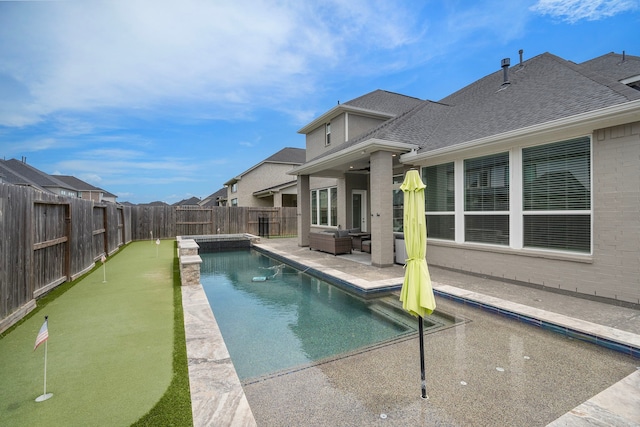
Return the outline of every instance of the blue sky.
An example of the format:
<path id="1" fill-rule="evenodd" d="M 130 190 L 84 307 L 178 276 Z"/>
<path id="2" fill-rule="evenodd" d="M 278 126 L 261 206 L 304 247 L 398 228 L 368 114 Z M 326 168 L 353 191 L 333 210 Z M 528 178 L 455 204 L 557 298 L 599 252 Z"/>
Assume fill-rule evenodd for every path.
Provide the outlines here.
<path id="1" fill-rule="evenodd" d="M 308 122 L 337 104 L 379 88 L 435 101 L 500 68 L 500 60 L 508 56 L 516 64 L 520 48 L 527 59 L 547 51 L 577 63 L 611 52 L 640 55 L 640 0 L 500 0 L 456 1 L 324 0 L 312 1 L 210 0 L 149 0 L 73 1 L 0 1 L 0 155 L 6 159 L 27 157 L 27 163 L 50 174 L 73 175 L 119 196 L 118 200 L 142 203 L 160 200 L 170 203 L 194 196 L 204 197 L 222 188 L 223 183 L 286 146 L 304 148 L 304 136 L 296 132 Z"/>

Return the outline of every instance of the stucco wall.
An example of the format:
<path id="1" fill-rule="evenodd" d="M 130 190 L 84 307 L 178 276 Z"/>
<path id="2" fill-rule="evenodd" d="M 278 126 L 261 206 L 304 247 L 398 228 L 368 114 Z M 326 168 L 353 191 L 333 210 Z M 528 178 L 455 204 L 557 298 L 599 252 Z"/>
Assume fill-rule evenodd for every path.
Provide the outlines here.
<path id="1" fill-rule="evenodd" d="M 237 184 L 237 193 L 229 193 L 229 199 L 238 198 L 238 206 L 243 207 L 264 207 L 273 206 L 273 198 L 264 198 L 260 199 L 253 196 L 254 192 L 268 188 L 288 181 L 292 181 L 296 178 L 287 174 L 294 166 L 287 164 L 265 163 L 243 175 L 241 179 Z"/>
<path id="2" fill-rule="evenodd" d="M 380 119 L 349 114 L 348 117 L 348 134 L 349 139 L 353 138 L 376 127 L 385 121 Z M 333 127 L 332 130 L 333 133 Z"/>
<path id="3" fill-rule="evenodd" d="M 325 124 L 323 124 L 306 135 L 306 160 L 308 161 L 337 146 L 341 145 L 348 139 L 351 139 L 374 128 L 385 120 L 361 116 L 349 113 L 347 118 L 344 113 L 336 117 L 331 120 L 331 145 L 325 146 Z M 346 134 L 348 131 L 348 138 Z"/>
<path id="4" fill-rule="evenodd" d="M 593 253 L 591 257 L 574 257 L 550 252 L 503 249 L 430 241 L 427 251 L 427 259 L 430 264 L 555 288 L 634 303 L 640 303 L 640 122 L 596 131 L 593 135 L 592 152 L 593 222 L 592 227 Z"/>
<path id="5" fill-rule="evenodd" d="M 306 134 L 306 160 L 309 161 L 315 158 L 321 154 L 327 149 L 325 146 L 325 129 L 324 125 L 323 125 Z"/>

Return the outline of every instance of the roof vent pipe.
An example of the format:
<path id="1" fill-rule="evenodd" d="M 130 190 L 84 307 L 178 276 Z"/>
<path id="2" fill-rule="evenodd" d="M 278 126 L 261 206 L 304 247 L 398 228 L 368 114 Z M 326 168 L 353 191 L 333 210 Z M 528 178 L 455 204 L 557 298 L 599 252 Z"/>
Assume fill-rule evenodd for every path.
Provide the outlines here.
<path id="1" fill-rule="evenodd" d="M 519 63 L 520 67 L 523 67 L 523 51 L 524 53 L 523 49 L 520 49 L 519 52 Z"/>
<path id="2" fill-rule="evenodd" d="M 501 66 L 503 70 L 503 81 L 502 85 L 505 85 L 510 84 L 508 77 L 508 69 L 510 65 L 510 58 L 506 58 L 501 60 Z"/>

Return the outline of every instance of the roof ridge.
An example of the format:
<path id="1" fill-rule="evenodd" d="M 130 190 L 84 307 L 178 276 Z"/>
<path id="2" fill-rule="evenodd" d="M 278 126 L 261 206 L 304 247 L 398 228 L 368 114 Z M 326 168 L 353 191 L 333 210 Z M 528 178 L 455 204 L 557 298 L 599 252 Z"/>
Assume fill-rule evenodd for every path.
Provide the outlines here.
<path id="1" fill-rule="evenodd" d="M 561 63 L 576 72 L 598 84 L 606 87 L 626 98 L 630 101 L 640 99 L 640 92 L 620 82 L 591 69 L 587 66 L 583 65 L 586 61 L 579 64 L 561 58 L 551 54 L 549 54 L 553 59 Z M 601 55 L 601 57 L 609 55 Z"/>

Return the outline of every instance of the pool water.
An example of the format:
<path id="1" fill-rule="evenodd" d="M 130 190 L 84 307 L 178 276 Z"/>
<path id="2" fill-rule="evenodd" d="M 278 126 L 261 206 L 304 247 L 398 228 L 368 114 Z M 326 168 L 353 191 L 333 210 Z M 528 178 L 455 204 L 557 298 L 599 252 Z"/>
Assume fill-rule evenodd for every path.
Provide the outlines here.
<path id="1" fill-rule="evenodd" d="M 239 377 L 243 380 L 275 373 L 411 334 L 417 331 L 417 319 L 405 313 L 397 301 L 397 296 L 386 296 L 365 300 L 334 286 L 272 259 L 254 250 L 235 251 L 199 254 L 203 261 L 201 267 L 201 282 Z M 436 322 L 431 326 L 438 327 L 447 319 L 428 319 Z M 431 323 L 425 320 L 425 328 Z"/>

